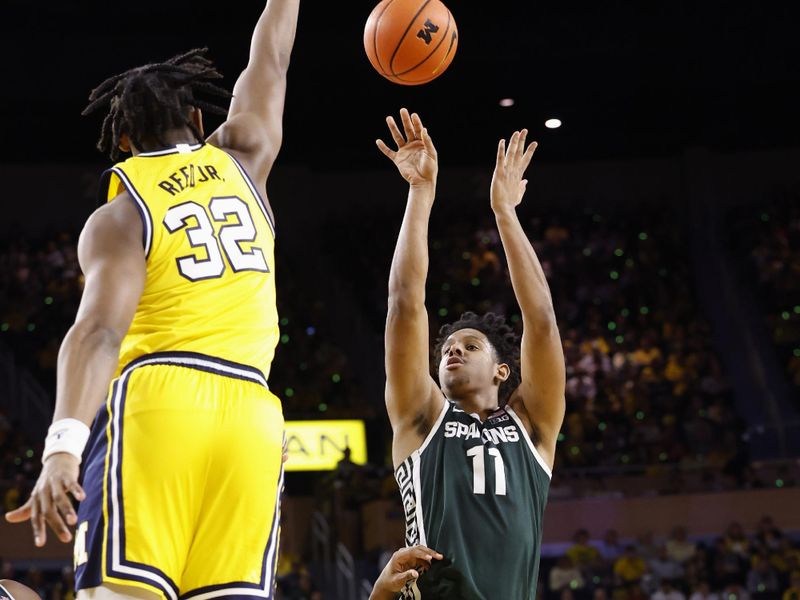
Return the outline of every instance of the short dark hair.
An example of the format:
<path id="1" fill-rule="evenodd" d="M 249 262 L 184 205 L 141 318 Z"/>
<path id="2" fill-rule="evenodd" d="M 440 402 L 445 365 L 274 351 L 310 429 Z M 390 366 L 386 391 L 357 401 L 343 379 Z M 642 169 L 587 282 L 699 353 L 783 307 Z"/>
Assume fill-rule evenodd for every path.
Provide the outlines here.
<path id="1" fill-rule="evenodd" d="M 520 338 L 502 315 L 490 312 L 480 316 L 472 312 L 464 312 L 456 322 L 442 326 L 439 331 L 439 336 L 435 345 L 434 354 L 438 361 L 443 345 L 447 338 L 458 330 L 470 328 L 482 332 L 487 338 L 494 348 L 499 362 L 507 364 L 510 369 L 510 377 L 499 386 L 498 401 L 501 406 L 505 406 L 514 390 L 518 387 L 521 381 L 520 364 Z"/>
<path id="2" fill-rule="evenodd" d="M 225 115 L 228 109 L 200 100 L 197 96 L 202 93 L 227 99 L 232 97 L 231 93 L 210 81 L 223 78 L 210 60 L 205 57 L 208 48 L 197 48 L 160 63 L 155 63 L 135 68 L 109 78 L 92 91 L 89 98 L 90 102 L 81 114 L 87 115 L 102 107 L 109 107 L 96 148 L 103 152 L 108 152 L 113 161 L 119 157 L 118 145 L 122 134 L 127 134 L 135 146 L 142 148 L 144 139 L 153 138 L 161 145 L 166 146 L 161 135 L 176 127 L 190 127 L 198 142 L 202 142 L 202 135 L 189 116 L 191 108 L 199 108 L 210 113 Z"/>

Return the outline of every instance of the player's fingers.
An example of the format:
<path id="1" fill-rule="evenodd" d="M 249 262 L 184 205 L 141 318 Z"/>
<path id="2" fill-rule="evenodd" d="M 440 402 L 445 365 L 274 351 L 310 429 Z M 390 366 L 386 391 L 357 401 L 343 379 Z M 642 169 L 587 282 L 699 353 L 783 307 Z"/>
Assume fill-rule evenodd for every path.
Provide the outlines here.
<path id="1" fill-rule="evenodd" d="M 5 515 L 6 520 L 10 523 L 18 523 L 23 522 L 31 518 L 33 500 L 31 497 L 27 502 L 20 507 L 12 511 L 7 512 Z"/>
<path id="2" fill-rule="evenodd" d="M 519 141 L 520 133 L 521 132 L 517 131 L 512 134 L 509 144 L 506 159 L 508 161 L 512 160 L 516 155 Z"/>
<path id="3" fill-rule="evenodd" d="M 67 524 L 67 525 L 74 526 L 77 522 L 77 516 L 67 493 L 70 489 L 68 482 L 62 481 L 61 485 L 55 484 L 52 487 L 53 497 L 53 501 L 58 512 Z"/>
<path id="4" fill-rule="evenodd" d="M 399 149 L 405 145 L 406 141 L 399 129 L 395 120 L 392 116 L 388 116 L 386 120 L 388 126 L 392 137 Z"/>
<path id="5" fill-rule="evenodd" d="M 65 488 L 74 498 L 80 502 L 86 499 L 86 493 L 77 481 L 70 482 L 65 482 Z"/>
<path id="6" fill-rule="evenodd" d="M 522 162 L 523 172 L 529 166 L 533 156 L 538 146 L 538 143 L 534 141 L 528 146 L 522 158 Z"/>
<path id="7" fill-rule="evenodd" d="M 396 152 L 390 149 L 381 139 L 376 140 L 376 144 L 379 150 L 391 160 L 394 160 L 395 156 L 396 156 Z"/>
<path id="8" fill-rule="evenodd" d="M 403 124 L 403 127 L 407 142 L 416 139 L 412 122 L 411 117 L 407 109 L 403 108 L 400 112 L 401 120 Z"/>
<path id="9" fill-rule="evenodd" d="M 433 559 L 440 560 L 444 558 L 443 555 L 425 546 L 421 545 L 418 545 L 410 549 L 415 557 L 422 558 L 429 561 Z"/>
<path id="10" fill-rule="evenodd" d="M 37 497 L 32 497 L 31 524 L 34 538 L 34 542 L 37 547 L 41 547 L 45 545 L 46 541 L 46 533 L 44 516 L 41 511 Z"/>
<path id="11" fill-rule="evenodd" d="M 419 578 L 419 573 L 414 569 L 410 569 L 406 571 L 392 576 L 392 583 L 391 587 L 393 591 L 399 592 L 406 584 Z"/>
<path id="12" fill-rule="evenodd" d="M 62 542 L 67 542 L 71 540 L 71 534 L 59 513 L 55 496 L 56 491 L 52 484 L 44 488 L 41 495 L 41 510 L 46 522 Z"/>
<path id="13" fill-rule="evenodd" d="M 498 172 L 502 172 L 504 168 L 505 164 L 505 151 L 506 143 L 504 138 L 499 141 L 496 160 L 496 168 Z"/>
<path id="14" fill-rule="evenodd" d="M 527 128 L 520 131 L 519 144 L 517 150 L 518 157 L 522 157 L 524 153 L 525 149 L 525 145 L 528 132 Z"/>
<path id="15" fill-rule="evenodd" d="M 418 114 L 414 112 L 411 116 L 411 121 L 414 134 L 417 139 L 422 139 L 422 134 L 424 127 Z"/>
<path id="16" fill-rule="evenodd" d="M 421 129 L 421 138 L 424 144 L 426 149 L 431 156 L 436 157 L 438 156 L 436 149 L 430 137 L 426 128 Z"/>

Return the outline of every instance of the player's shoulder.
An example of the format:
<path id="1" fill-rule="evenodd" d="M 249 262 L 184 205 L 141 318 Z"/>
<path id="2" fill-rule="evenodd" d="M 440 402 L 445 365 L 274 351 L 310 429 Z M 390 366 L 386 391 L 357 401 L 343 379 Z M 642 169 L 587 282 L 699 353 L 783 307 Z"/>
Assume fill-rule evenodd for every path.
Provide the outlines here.
<path id="1" fill-rule="evenodd" d="M 79 257 L 102 251 L 112 245 L 116 246 L 123 245 L 140 246 L 144 227 L 133 199 L 127 191 L 121 191 L 112 201 L 97 208 L 87 220 L 81 233 L 78 246 Z"/>
<path id="2" fill-rule="evenodd" d="M 83 231 L 99 228 L 129 228 L 138 220 L 138 212 L 133 198 L 129 192 L 123 188 L 113 199 L 97 208 L 90 216 L 87 221 Z"/>

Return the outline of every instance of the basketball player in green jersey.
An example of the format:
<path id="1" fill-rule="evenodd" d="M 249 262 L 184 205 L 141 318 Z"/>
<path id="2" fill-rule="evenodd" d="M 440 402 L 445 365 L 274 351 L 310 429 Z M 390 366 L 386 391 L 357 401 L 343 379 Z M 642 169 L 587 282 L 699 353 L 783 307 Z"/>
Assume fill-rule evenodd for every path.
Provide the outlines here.
<path id="1" fill-rule="evenodd" d="M 527 130 L 514 133 L 507 147 L 501 140 L 491 190 L 491 204 L 507 259 L 513 289 L 522 312 L 523 332 L 521 343 L 500 315 L 465 313 L 457 322 L 442 328 L 437 345 L 438 385 L 429 370 L 429 323 L 425 305 L 425 287 L 428 267 L 427 232 L 438 173 L 437 152 L 419 117 L 401 110 L 402 133 L 391 116 L 386 120 L 397 150 L 378 140 L 378 148 L 392 160 L 411 188 L 391 268 L 385 341 L 386 357 L 386 404 L 393 431 L 393 460 L 406 514 L 406 544 L 434 547 L 446 557 L 405 588 L 402 597 L 431 599 L 534 600 L 536 589 L 543 515 L 558 436 L 565 412 L 565 369 L 563 352 L 549 289 L 540 263 L 515 213 L 528 183 L 523 177 L 537 144 L 525 145 Z"/>

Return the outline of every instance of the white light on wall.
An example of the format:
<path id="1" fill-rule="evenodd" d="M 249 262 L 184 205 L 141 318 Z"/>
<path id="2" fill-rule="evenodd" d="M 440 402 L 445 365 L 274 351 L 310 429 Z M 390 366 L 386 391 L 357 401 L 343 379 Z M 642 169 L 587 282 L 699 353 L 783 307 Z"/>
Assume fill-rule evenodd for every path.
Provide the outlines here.
<path id="1" fill-rule="evenodd" d="M 504 98 L 499 101 L 500 106 L 503 107 L 509 107 L 514 106 L 515 102 L 516 101 L 512 98 Z"/>
<path id="2" fill-rule="evenodd" d="M 556 118 L 552 118 L 545 121 L 545 127 L 546 127 L 550 129 L 555 129 L 559 128 L 562 124 L 561 120 L 560 120 Z"/>

